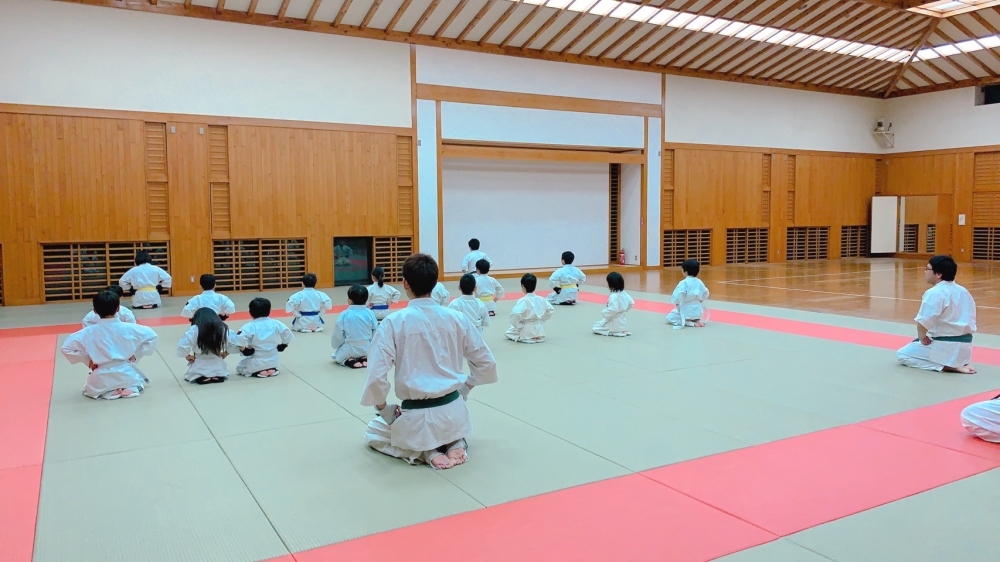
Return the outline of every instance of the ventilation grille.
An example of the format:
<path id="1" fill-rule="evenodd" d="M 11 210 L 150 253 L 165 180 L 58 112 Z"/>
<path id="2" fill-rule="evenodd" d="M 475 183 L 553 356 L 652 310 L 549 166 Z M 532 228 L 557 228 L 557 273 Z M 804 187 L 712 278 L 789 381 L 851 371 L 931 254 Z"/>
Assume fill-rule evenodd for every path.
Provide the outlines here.
<path id="1" fill-rule="evenodd" d="M 793 155 L 787 155 L 787 181 L 786 212 L 787 223 L 795 223 L 795 203 L 796 199 L 795 195 L 796 183 L 796 157 Z"/>
<path id="2" fill-rule="evenodd" d="M 974 191 L 986 190 L 987 191 L 1000 189 L 1000 152 L 975 153 L 974 178 Z"/>
<path id="3" fill-rule="evenodd" d="M 674 203 L 675 175 L 674 171 L 675 163 L 675 150 L 663 150 L 662 167 L 661 200 L 661 226 L 664 230 L 672 228 L 674 224 Z"/>
<path id="4" fill-rule="evenodd" d="M 385 272 L 385 281 L 397 283 L 402 281 L 402 264 L 413 252 L 413 243 L 411 237 L 374 237 L 374 267 L 382 267 Z"/>
<path id="5" fill-rule="evenodd" d="M 740 228 L 726 230 L 726 264 L 760 263 L 768 261 L 768 228 Z"/>
<path id="6" fill-rule="evenodd" d="M 771 178 L 772 158 L 772 154 L 762 154 L 762 188 L 766 191 L 771 189 Z"/>
<path id="7" fill-rule="evenodd" d="M 43 282 L 45 302 L 83 300 L 92 298 L 96 293 L 119 281 L 122 275 L 134 266 L 135 252 L 140 249 L 148 250 L 153 263 L 169 272 L 169 249 L 168 242 L 140 242 L 136 243 L 102 243 L 42 244 Z"/>
<path id="8" fill-rule="evenodd" d="M 216 183 L 212 182 L 210 187 L 211 191 L 211 229 L 213 238 L 228 238 L 231 234 L 231 218 L 230 187 L 228 183 Z"/>
<path id="9" fill-rule="evenodd" d="M 145 123 L 145 171 L 146 175 L 148 231 L 150 238 L 164 239 L 169 237 L 168 175 L 167 170 L 167 156 L 166 123 Z"/>
<path id="10" fill-rule="evenodd" d="M 916 253 L 918 246 L 918 236 L 919 224 L 906 224 L 904 227 L 902 251 L 904 253 Z"/>
<path id="11" fill-rule="evenodd" d="M 414 225 L 413 178 L 412 137 L 406 136 L 397 136 L 396 151 L 397 185 L 397 225 L 401 231 L 412 233 Z"/>
<path id="12" fill-rule="evenodd" d="M 209 142 L 211 223 L 212 238 L 227 239 L 232 235 L 230 183 L 230 177 L 228 151 L 228 126 L 208 126 Z"/>
<path id="13" fill-rule="evenodd" d="M 762 199 L 761 203 L 762 213 L 761 219 L 763 224 L 770 224 L 771 206 L 771 191 L 764 191 L 762 194 Z"/>
<path id="14" fill-rule="evenodd" d="M 888 182 L 888 163 L 884 160 L 876 160 L 875 169 L 875 195 L 880 195 L 886 191 Z"/>
<path id="15" fill-rule="evenodd" d="M 609 171 L 609 264 L 614 264 L 618 263 L 618 256 L 620 244 L 620 226 L 619 222 L 620 216 L 620 164 L 610 164 Z"/>
<path id="16" fill-rule="evenodd" d="M 662 168 L 662 173 L 661 182 L 663 187 L 673 190 L 675 177 L 674 171 L 675 159 L 675 151 L 672 149 L 663 149 Z"/>
<path id="17" fill-rule="evenodd" d="M 973 192 L 973 226 L 1000 226 L 1000 192 Z"/>
<path id="18" fill-rule="evenodd" d="M 1000 260 L 1000 228 L 996 227 L 975 227 L 973 230 L 973 260 L 979 260 L 996 261 Z"/>
<path id="19" fill-rule="evenodd" d="M 854 257 L 863 257 L 867 256 L 870 248 L 869 237 L 869 227 L 866 225 L 859 225 L 855 226 L 841 226 L 841 258 Z"/>
<path id="20" fill-rule="evenodd" d="M 926 253 L 935 253 L 936 249 L 936 225 L 932 224 L 926 225 Z"/>
<path id="21" fill-rule="evenodd" d="M 786 241 L 786 255 L 788 261 L 799 260 L 828 259 L 828 247 L 829 227 L 788 227 Z"/>
<path id="22" fill-rule="evenodd" d="M 663 250 L 662 263 L 663 267 L 672 267 L 679 266 L 685 259 L 697 259 L 702 266 L 710 264 L 711 236 L 711 229 L 702 229 L 700 230 L 664 230 L 663 235 Z"/>
<path id="23" fill-rule="evenodd" d="M 296 239 L 263 239 L 217 240 L 213 241 L 213 253 L 214 273 L 219 291 L 236 291 L 282 289 L 298 286 L 306 270 L 306 244 L 304 238 Z"/>

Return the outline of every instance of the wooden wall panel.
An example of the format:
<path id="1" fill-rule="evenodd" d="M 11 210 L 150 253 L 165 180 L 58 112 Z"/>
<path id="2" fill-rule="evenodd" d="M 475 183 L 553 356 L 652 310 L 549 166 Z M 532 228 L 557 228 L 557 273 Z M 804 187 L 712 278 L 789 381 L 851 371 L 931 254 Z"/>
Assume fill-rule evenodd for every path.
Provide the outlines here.
<path id="1" fill-rule="evenodd" d="M 168 123 L 167 139 L 169 186 L 169 199 L 175 203 L 169 209 L 171 224 L 184 226 L 173 230 L 171 241 L 171 272 L 173 279 L 173 295 L 195 294 L 201 290 L 196 281 L 201 274 L 212 272 L 211 206 L 209 144 L 206 124 L 196 123 Z"/>
<path id="2" fill-rule="evenodd" d="M 816 226 L 829 227 L 829 259 L 840 258 L 840 227 L 844 225 L 863 225 L 869 223 L 870 201 L 875 192 L 875 162 L 873 158 L 856 157 L 805 155 L 801 154 L 796 157 L 795 226 Z"/>

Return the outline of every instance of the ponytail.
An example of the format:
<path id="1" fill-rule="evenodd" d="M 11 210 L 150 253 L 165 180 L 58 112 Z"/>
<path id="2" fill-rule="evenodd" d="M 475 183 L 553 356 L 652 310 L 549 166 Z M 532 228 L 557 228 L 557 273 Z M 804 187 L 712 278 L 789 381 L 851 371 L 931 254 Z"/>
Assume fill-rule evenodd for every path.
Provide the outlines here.
<path id="1" fill-rule="evenodd" d="M 381 267 L 375 267 L 372 271 L 371 275 L 375 279 L 377 283 L 380 288 L 384 286 L 384 269 Z"/>

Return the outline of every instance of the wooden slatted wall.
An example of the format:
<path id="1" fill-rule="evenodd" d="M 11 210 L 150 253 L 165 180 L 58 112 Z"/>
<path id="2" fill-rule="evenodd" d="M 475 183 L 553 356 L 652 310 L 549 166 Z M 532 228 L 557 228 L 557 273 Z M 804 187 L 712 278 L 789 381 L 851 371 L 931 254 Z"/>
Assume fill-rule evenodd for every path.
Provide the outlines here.
<path id="1" fill-rule="evenodd" d="M 608 252 L 609 258 L 608 264 L 617 264 L 620 245 L 620 223 L 621 165 L 613 163 L 609 165 L 609 248 Z"/>
<path id="2" fill-rule="evenodd" d="M 974 163 L 972 219 L 973 229 L 973 259 L 992 261 L 1000 259 L 1000 215 L 1000 152 L 976 152 Z"/>
<path id="3" fill-rule="evenodd" d="M 902 252 L 907 253 L 916 253 L 918 248 L 919 224 L 906 224 L 904 227 Z"/>
<path id="4" fill-rule="evenodd" d="M 796 198 L 796 182 L 797 178 L 796 163 L 796 155 L 790 155 L 787 157 L 786 212 L 786 219 L 788 224 L 795 224 Z"/>
<path id="5" fill-rule="evenodd" d="M 773 154 L 762 154 L 762 183 L 761 214 L 762 225 L 770 225 L 771 209 L 771 194 L 772 174 Z"/>
<path id="6" fill-rule="evenodd" d="M 385 272 L 385 281 L 395 283 L 402 282 L 402 264 L 413 252 L 413 242 L 412 237 L 374 237 L 374 254 L 373 267 L 382 267 Z"/>
<path id="7" fill-rule="evenodd" d="M 711 262 L 711 251 L 712 229 L 700 229 L 696 230 L 667 230 L 663 232 L 663 244 L 662 267 L 678 267 L 685 259 L 697 259 L 700 264 L 707 265 Z"/>
<path id="8" fill-rule="evenodd" d="M 414 234 L 414 171 L 412 148 L 412 137 L 406 136 L 398 136 L 396 144 L 397 193 L 397 224 L 401 234 Z"/>
<path id="9" fill-rule="evenodd" d="M 674 205 L 675 183 L 675 151 L 671 149 L 664 149 L 662 158 L 661 199 L 661 222 L 663 231 L 674 227 Z"/>
<path id="10" fill-rule="evenodd" d="M 4 274 L 3 251 L 3 247 L 0 243 L 0 306 L 4 306 L 4 290 L 3 292 L 4 284 Z"/>
<path id="11" fill-rule="evenodd" d="M 888 162 L 882 159 L 877 159 L 875 165 L 875 195 L 881 195 L 887 190 L 888 184 Z"/>
<path id="12" fill-rule="evenodd" d="M 868 255 L 870 247 L 869 238 L 869 227 L 866 225 L 846 225 L 841 227 L 841 258 L 854 257 L 864 257 Z"/>
<path id="13" fill-rule="evenodd" d="M 214 273 L 219 291 L 254 291 L 297 287 L 307 270 L 306 263 L 306 241 L 303 237 L 294 239 L 259 239 L 213 240 Z"/>
<path id="14" fill-rule="evenodd" d="M 926 227 L 926 247 L 925 249 L 926 253 L 936 253 L 936 224 L 928 224 Z"/>
<path id="15" fill-rule="evenodd" d="M 211 212 L 211 229 L 213 238 L 229 239 L 232 235 L 230 192 L 228 126 L 211 126 L 208 127 Z"/>
<path id="16" fill-rule="evenodd" d="M 828 259 L 829 249 L 829 227 L 788 227 L 786 234 L 786 245 L 787 261 L 799 260 Z"/>
<path id="17" fill-rule="evenodd" d="M 166 123 L 152 123 L 146 122 L 144 126 L 145 138 L 145 164 L 147 196 L 148 224 L 149 238 L 154 239 L 168 239 L 169 232 L 168 181 Z"/>
<path id="18" fill-rule="evenodd" d="M 149 251 L 153 264 L 170 271 L 169 243 L 165 241 L 125 243 L 108 242 L 88 243 L 41 244 L 45 302 L 83 300 L 90 299 L 98 292 L 117 282 L 133 266 L 136 250 L 143 249 Z"/>
<path id="19" fill-rule="evenodd" d="M 768 261 L 768 243 L 769 233 L 767 228 L 737 228 L 726 230 L 726 264 L 733 264 L 760 263 Z"/>

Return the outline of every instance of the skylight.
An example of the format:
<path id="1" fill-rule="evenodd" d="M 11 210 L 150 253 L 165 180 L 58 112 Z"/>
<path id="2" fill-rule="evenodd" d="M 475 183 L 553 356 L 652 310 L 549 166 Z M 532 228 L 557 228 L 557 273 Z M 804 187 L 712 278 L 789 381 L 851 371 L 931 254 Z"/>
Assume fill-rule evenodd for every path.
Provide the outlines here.
<path id="1" fill-rule="evenodd" d="M 942 18 L 956 15 L 993 6 L 1000 5 L 1000 0 L 934 0 L 912 7 L 908 8 L 909 11 Z"/>

